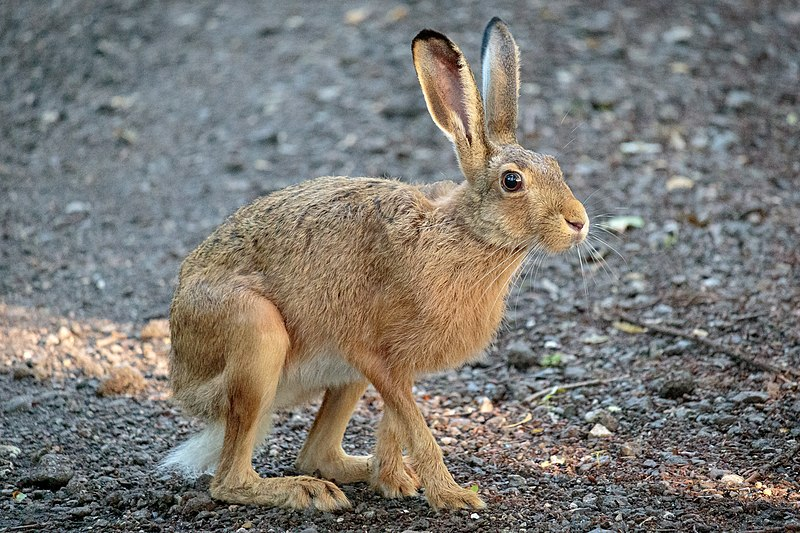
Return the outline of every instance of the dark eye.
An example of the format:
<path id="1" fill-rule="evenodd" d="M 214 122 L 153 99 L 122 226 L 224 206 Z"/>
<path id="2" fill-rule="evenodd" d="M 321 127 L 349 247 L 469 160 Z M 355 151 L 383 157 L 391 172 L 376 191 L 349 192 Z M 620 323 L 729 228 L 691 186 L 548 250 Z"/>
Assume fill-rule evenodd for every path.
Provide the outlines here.
<path id="1" fill-rule="evenodd" d="M 501 178 L 501 184 L 504 190 L 508 192 L 515 192 L 521 190 L 523 184 L 523 180 L 522 176 L 518 173 L 513 171 L 504 172 Z"/>

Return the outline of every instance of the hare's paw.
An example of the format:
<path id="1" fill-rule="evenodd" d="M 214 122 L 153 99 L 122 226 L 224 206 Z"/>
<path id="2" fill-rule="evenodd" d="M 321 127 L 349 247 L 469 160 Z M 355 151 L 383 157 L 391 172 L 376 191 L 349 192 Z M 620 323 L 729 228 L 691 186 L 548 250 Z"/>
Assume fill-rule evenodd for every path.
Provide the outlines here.
<path id="1" fill-rule="evenodd" d="M 348 484 L 360 482 L 368 482 L 371 478 L 371 456 L 353 456 L 342 454 L 331 459 L 321 460 L 315 458 L 303 457 L 297 460 L 296 467 L 302 472 L 311 475 L 317 476 L 343 484 Z"/>
<path id="2" fill-rule="evenodd" d="M 485 503 L 473 490 L 467 489 L 455 485 L 439 489 L 431 488 L 426 488 L 425 492 L 425 496 L 431 507 L 437 510 L 444 509 L 465 509 L 467 508 L 480 509 L 487 507 Z"/>
<path id="3" fill-rule="evenodd" d="M 296 476 L 298 477 L 279 478 L 288 480 L 281 492 L 283 501 L 279 506 L 297 509 L 305 509 L 312 508 L 322 511 L 334 511 L 351 507 L 350 502 L 341 490 L 334 483 L 327 481 L 307 476 Z"/>
<path id="4" fill-rule="evenodd" d="M 333 511 L 350 507 L 350 503 L 344 494 L 336 485 L 331 482 L 307 476 L 277 478 L 259 478 L 250 483 L 232 487 L 221 484 L 212 483 L 210 491 L 213 498 L 232 503 L 247 504 L 296 509 L 316 509 L 322 511 Z"/>
<path id="5" fill-rule="evenodd" d="M 394 468 L 381 468 L 379 464 L 375 463 L 374 466 L 378 471 L 373 472 L 372 484 L 373 488 L 383 496 L 391 499 L 416 496 L 420 487 L 420 482 L 414 470 L 410 465 L 404 461 Z"/>

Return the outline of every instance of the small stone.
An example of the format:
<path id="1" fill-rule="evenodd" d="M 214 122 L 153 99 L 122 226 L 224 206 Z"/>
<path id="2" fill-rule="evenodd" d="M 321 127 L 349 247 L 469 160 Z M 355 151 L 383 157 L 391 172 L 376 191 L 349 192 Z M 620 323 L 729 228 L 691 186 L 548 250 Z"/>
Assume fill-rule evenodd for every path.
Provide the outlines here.
<path id="1" fill-rule="evenodd" d="M 684 190 L 693 188 L 695 181 L 685 176 L 676 175 L 668 179 L 666 183 L 666 187 L 667 191 Z"/>
<path id="2" fill-rule="evenodd" d="M 672 44 L 689 42 L 693 35 L 693 32 L 691 28 L 686 26 L 676 26 L 662 33 L 662 39 L 666 42 Z"/>
<path id="3" fill-rule="evenodd" d="M 90 212 L 92 206 L 87 202 L 77 201 L 77 200 L 68 203 L 65 207 L 64 212 L 66 215 L 79 214 L 84 214 Z"/>
<path id="4" fill-rule="evenodd" d="M 201 494 L 191 498 L 185 502 L 182 511 L 183 514 L 189 516 L 194 516 L 201 512 L 213 510 L 216 506 L 212 499 L 207 495 Z"/>
<path id="5" fill-rule="evenodd" d="M 585 368 L 576 366 L 566 366 L 563 371 L 564 378 L 570 380 L 579 380 L 585 377 L 589 373 Z"/>
<path id="6" fill-rule="evenodd" d="M 118 395 L 134 395 L 143 391 L 146 387 L 146 383 L 145 379 L 137 369 L 129 366 L 121 366 L 113 369 L 108 377 L 103 380 L 97 390 L 97 394 L 104 397 Z"/>
<path id="7" fill-rule="evenodd" d="M 349 25 L 358 25 L 365 21 L 369 17 L 370 13 L 369 9 L 365 7 L 361 7 L 348 10 L 345 14 L 345 23 Z"/>
<path id="8" fill-rule="evenodd" d="M 22 412 L 30 410 L 32 407 L 33 396 L 29 395 L 21 395 L 9 399 L 3 402 L 3 412 L 6 413 Z"/>
<path id="9" fill-rule="evenodd" d="M 588 436 L 595 438 L 608 438 L 613 435 L 611 431 L 603 425 L 599 423 L 596 423 L 589 432 Z"/>
<path id="10" fill-rule="evenodd" d="M 593 334 L 585 336 L 580 339 L 583 343 L 591 345 L 595 345 L 604 343 L 608 341 L 609 337 L 607 335 Z"/>
<path id="11" fill-rule="evenodd" d="M 650 143 L 639 141 L 622 142 L 619 146 L 620 152 L 627 155 L 641 154 L 650 155 L 660 154 L 663 150 L 662 145 L 658 143 Z"/>
<path id="12" fill-rule="evenodd" d="M 584 414 L 584 421 L 592 423 L 598 423 L 605 427 L 612 432 L 619 428 L 619 423 L 615 417 L 603 409 L 594 409 Z"/>
<path id="13" fill-rule="evenodd" d="M 753 102 L 753 97 L 751 93 L 745 91 L 735 90 L 727 93 L 725 105 L 733 109 L 742 109 Z"/>
<path id="14" fill-rule="evenodd" d="M 520 370 L 526 370 L 534 365 L 538 364 L 538 359 L 532 348 L 530 347 L 529 343 L 523 340 L 517 340 L 510 343 L 506 348 L 508 361 L 511 365 Z"/>
<path id="15" fill-rule="evenodd" d="M 696 386 L 694 378 L 688 373 L 680 372 L 666 379 L 658 390 L 658 395 L 663 398 L 668 399 L 679 399 L 686 395 L 691 394 L 694 390 Z"/>
<path id="16" fill-rule="evenodd" d="M 85 517 L 91 515 L 93 511 L 92 507 L 88 506 L 79 506 L 81 507 L 76 507 L 69 510 L 69 516 L 75 519 L 80 519 Z"/>
<path id="17" fill-rule="evenodd" d="M 723 475 L 720 479 L 720 481 L 727 484 L 743 484 L 745 480 L 742 476 L 735 474 L 730 473 Z"/>
<path id="18" fill-rule="evenodd" d="M 11 459 L 15 459 L 17 457 L 21 454 L 21 450 L 17 447 L 12 445 L 0 445 L 0 458 L 7 457 Z"/>
<path id="19" fill-rule="evenodd" d="M 745 404 L 764 403 L 768 401 L 769 397 L 768 393 L 759 391 L 743 391 L 730 398 L 731 401 L 737 404 Z"/>
<path id="20" fill-rule="evenodd" d="M 727 474 L 731 473 L 730 472 L 725 470 L 715 468 L 711 468 L 710 470 L 709 468 L 709 477 L 714 480 L 718 480 L 720 479 Z"/>
<path id="21" fill-rule="evenodd" d="M 642 465 L 647 468 L 654 468 L 658 466 L 657 462 L 651 459 L 646 459 L 648 460 L 643 461 Z"/>
<path id="22" fill-rule="evenodd" d="M 44 454 L 40 459 L 38 464 L 31 473 L 20 481 L 21 486 L 32 486 L 37 488 L 55 491 L 67 485 L 74 475 L 74 472 L 69 463 L 69 459 L 62 454 Z"/>
<path id="23" fill-rule="evenodd" d="M 635 457 L 641 452 L 641 447 L 633 443 L 624 443 L 620 448 L 619 452 L 621 457 L 628 457 L 630 458 Z"/>
<path id="24" fill-rule="evenodd" d="M 485 414 L 490 413 L 494 410 L 494 406 L 491 401 L 488 397 L 483 397 L 479 408 L 479 412 Z"/>
<path id="25" fill-rule="evenodd" d="M 507 476 L 509 483 L 509 485 L 515 487 L 522 487 L 527 486 L 527 480 L 522 476 L 514 474 L 510 474 Z"/>

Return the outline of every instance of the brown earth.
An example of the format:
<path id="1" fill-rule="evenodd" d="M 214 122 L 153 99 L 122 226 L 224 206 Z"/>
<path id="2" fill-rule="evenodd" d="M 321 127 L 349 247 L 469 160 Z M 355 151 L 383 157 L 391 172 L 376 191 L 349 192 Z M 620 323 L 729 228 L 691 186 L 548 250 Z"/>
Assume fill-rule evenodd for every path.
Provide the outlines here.
<path id="1" fill-rule="evenodd" d="M 800 529 L 800 395 L 800 8 L 795 1 L 616 2 L 463 2 L 457 7 L 431 1 L 350 3 L 81 1 L 30 2 L 6 0 L 0 8 L 0 531 L 780 531 Z M 475 486 L 490 505 L 484 511 L 432 512 L 422 498 L 386 501 L 363 485 L 344 487 L 354 510 L 332 514 L 225 505 L 208 499 L 208 477 L 187 481 L 154 469 L 167 450 L 199 427 L 170 403 L 167 381 L 168 332 L 165 319 L 180 259 L 238 206 L 277 187 L 321 174 L 389 175 L 416 182 L 458 176 L 453 152 L 427 115 L 410 60 L 410 39 L 425 26 L 452 36 L 476 66 L 483 26 L 495 14 L 508 21 L 522 50 L 521 138 L 526 146 L 558 157 L 574 192 L 587 203 L 595 228 L 591 239 L 606 261 L 581 261 L 575 253 L 527 266 L 509 300 L 508 318 L 485 362 L 422 380 L 417 397 L 458 481 Z M 288 475 L 314 411 L 310 408 L 279 414 L 274 435 L 253 461 L 262 475 Z M 370 390 L 355 414 L 345 444 L 354 453 L 369 453 L 381 407 L 379 395 Z"/>

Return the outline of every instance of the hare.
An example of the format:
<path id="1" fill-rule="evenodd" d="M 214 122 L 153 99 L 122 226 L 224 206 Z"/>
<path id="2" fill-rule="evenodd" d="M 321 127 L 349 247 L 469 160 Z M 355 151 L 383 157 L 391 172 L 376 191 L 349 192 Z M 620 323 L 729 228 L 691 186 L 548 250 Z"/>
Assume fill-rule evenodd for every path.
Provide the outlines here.
<path id="1" fill-rule="evenodd" d="M 556 159 L 526 150 L 517 144 L 518 50 L 506 24 L 494 17 L 485 30 L 482 54 L 483 102 L 463 53 L 445 35 L 425 29 L 412 40 L 413 61 L 430 115 L 453 144 L 465 181 L 416 186 L 389 179 L 322 177 L 280 190 L 239 209 L 184 260 L 171 308 L 171 379 L 175 399 L 190 413 L 208 421 L 208 428 L 171 452 L 164 465 L 199 471 L 216 468 L 209 492 L 215 499 L 235 503 L 329 511 L 349 507 L 348 499 L 334 483 L 366 482 L 387 498 L 414 496 L 421 487 L 432 508 L 483 508 L 485 504 L 474 491 L 459 487 L 443 462 L 443 455 L 413 398 L 412 387 L 419 375 L 455 367 L 478 357 L 493 338 L 500 323 L 512 278 L 529 251 L 562 252 L 584 241 L 589 225 L 585 209 L 566 185 Z M 309 476 L 261 478 L 252 467 L 252 453 L 269 431 L 272 412 L 311 400 L 324 393 L 322 404 L 296 461 L 296 468 Z M 340 445 L 353 409 L 370 382 L 385 402 L 373 456 L 349 456 Z"/>

